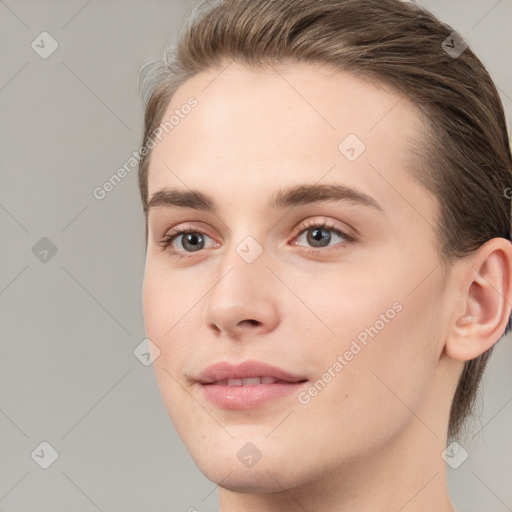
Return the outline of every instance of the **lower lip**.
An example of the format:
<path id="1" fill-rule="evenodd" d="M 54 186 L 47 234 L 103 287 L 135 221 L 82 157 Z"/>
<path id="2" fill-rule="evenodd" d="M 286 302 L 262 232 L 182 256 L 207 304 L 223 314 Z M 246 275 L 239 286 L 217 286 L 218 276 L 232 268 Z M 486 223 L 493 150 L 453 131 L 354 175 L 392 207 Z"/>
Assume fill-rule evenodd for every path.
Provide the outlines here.
<path id="1" fill-rule="evenodd" d="M 295 383 L 285 383 L 263 384 L 248 386 L 232 386 L 212 384 L 200 384 L 206 398 L 219 407 L 226 409 L 247 409 L 256 407 L 268 401 L 284 397 L 299 391 L 307 382 L 299 382 Z"/>

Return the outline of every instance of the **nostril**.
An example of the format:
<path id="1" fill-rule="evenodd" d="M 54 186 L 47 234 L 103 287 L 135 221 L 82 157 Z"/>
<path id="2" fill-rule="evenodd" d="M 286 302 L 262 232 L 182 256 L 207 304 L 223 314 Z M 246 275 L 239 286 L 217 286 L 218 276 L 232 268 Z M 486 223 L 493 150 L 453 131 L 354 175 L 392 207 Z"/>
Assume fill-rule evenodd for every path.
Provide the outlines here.
<path id="1" fill-rule="evenodd" d="M 237 324 L 243 326 L 244 322 L 245 324 L 246 322 L 256 326 L 260 325 L 260 322 L 256 320 L 252 319 L 250 319 L 242 321 Z"/>

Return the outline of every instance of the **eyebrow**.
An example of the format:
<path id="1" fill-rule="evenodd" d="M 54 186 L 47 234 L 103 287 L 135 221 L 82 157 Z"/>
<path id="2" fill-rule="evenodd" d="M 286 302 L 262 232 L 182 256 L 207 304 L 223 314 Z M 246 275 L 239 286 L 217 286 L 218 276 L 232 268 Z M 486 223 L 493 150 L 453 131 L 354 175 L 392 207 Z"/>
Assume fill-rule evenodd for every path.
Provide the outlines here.
<path id="1" fill-rule="evenodd" d="M 347 201 L 376 209 L 379 213 L 384 213 L 383 209 L 371 196 L 346 186 L 338 184 L 301 184 L 288 188 L 278 190 L 271 198 L 268 207 L 276 209 L 321 202 L 333 201 L 338 202 Z M 159 207 L 173 207 L 195 209 L 215 213 L 219 212 L 214 199 L 197 190 L 183 190 L 164 188 L 154 193 L 148 203 L 148 209 Z"/>

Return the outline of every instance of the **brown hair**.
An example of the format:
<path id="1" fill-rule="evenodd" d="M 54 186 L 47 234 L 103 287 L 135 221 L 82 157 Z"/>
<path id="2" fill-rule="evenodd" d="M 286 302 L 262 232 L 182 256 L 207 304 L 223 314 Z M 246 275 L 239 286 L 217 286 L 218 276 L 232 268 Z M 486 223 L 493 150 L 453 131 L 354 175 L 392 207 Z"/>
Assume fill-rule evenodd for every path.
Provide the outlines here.
<path id="1" fill-rule="evenodd" d="M 419 6 L 398 0 L 220 0 L 196 9 L 183 26 L 177 46 L 166 51 L 163 59 L 151 68 L 142 85 L 145 108 L 143 147 L 147 145 L 162 119 L 174 93 L 187 79 L 205 70 L 220 69 L 232 60 L 256 68 L 265 64 L 302 62 L 321 63 L 388 86 L 414 103 L 421 112 L 424 126 L 422 144 L 417 150 L 416 177 L 439 200 L 440 208 L 436 225 L 436 237 L 441 261 L 448 264 L 452 260 L 469 254 L 491 238 L 500 237 L 511 240 L 511 200 L 505 192 L 512 183 L 512 159 L 504 109 L 495 85 L 482 63 L 468 46 L 458 57 L 449 53 L 442 43 L 447 39 L 451 46 L 463 44 L 453 29 Z M 480 380 L 493 348 L 466 363 L 452 402 L 448 431 L 449 439 L 459 435 L 466 418 L 472 414 Z M 149 150 L 139 162 L 139 184 L 146 223 L 146 244 L 147 240 L 148 168 L 151 154 Z M 510 319 L 505 334 L 511 329 Z"/>

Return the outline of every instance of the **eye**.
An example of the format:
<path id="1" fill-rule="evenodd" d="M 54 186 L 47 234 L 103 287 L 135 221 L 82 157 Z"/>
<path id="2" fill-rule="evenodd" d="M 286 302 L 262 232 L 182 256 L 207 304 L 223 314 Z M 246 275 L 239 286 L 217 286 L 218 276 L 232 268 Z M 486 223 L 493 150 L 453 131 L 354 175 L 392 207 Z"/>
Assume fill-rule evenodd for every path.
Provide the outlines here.
<path id="1" fill-rule="evenodd" d="M 192 257 L 194 252 L 199 252 L 206 248 L 205 243 L 206 239 L 211 239 L 208 235 L 191 225 L 171 229 L 158 243 L 164 250 L 170 247 L 171 256 L 179 258 L 187 258 Z M 350 242 L 355 242 L 355 238 L 345 233 L 335 226 L 325 222 L 310 222 L 299 227 L 299 236 L 295 237 L 299 241 L 304 242 L 310 246 L 310 252 L 316 253 L 329 246 L 332 241 L 337 242 L 334 245 Z M 180 245 L 181 248 L 172 247 L 175 243 Z M 218 247 L 219 243 L 213 241 L 213 246 Z M 295 243 L 292 245 L 303 245 Z"/>
<path id="2" fill-rule="evenodd" d="M 200 251 L 205 248 L 205 238 L 210 239 L 209 236 L 191 226 L 186 226 L 181 228 L 174 228 L 169 231 L 159 243 L 159 244 L 164 250 L 173 245 L 175 241 L 181 246 L 181 249 L 172 248 L 171 255 L 180 258 L 190 257 L 186 254 Z"/>
<path id="3" fill-rule="evenodd" d="M 350 236 L 339 229 L 335 226 L 331 225 L 327 222 L 311 222 L 300 227 L 300 233 L 296 240 L 301 240 L 315 249 L 320 249 L 328 246 L 332 241 L 336 242 L 336 238 L 339 238 L 338 243 L 345 242 L 351 242 L 355 241 L 354 237 Z M 330 234 L 333 233 L 334 237 Z"/>

